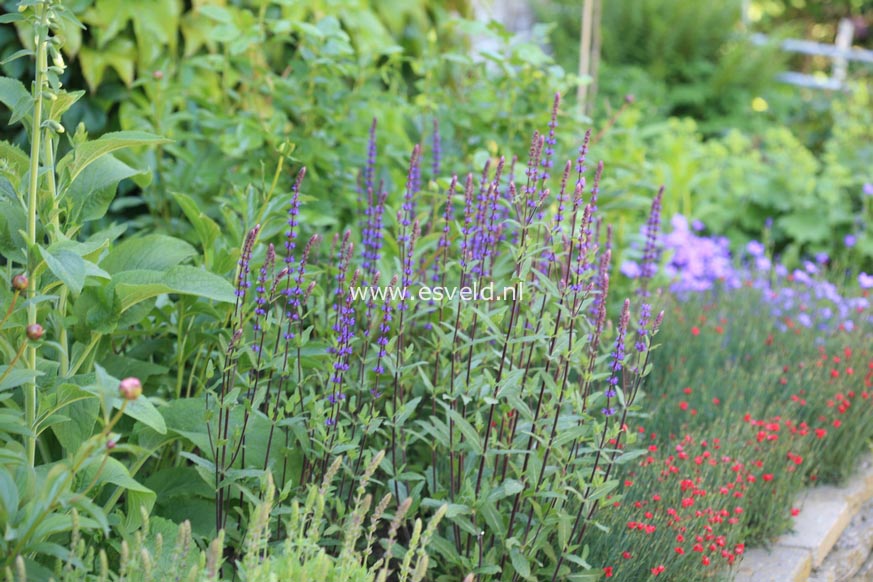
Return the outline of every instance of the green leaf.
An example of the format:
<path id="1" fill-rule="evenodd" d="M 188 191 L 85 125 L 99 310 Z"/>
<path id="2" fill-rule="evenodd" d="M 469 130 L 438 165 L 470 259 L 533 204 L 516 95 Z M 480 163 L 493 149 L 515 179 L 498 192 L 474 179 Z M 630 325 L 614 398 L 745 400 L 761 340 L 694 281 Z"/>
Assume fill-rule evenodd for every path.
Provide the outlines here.
<path id="1" fill-rule="evenodd" d="M 25 115 L 32 109 L 32 99 L 30 93 L 20 81 L 6 77 L 0 77 L 0 102 L 13 112 L 9 122 L 10 126 L 17 120 L 24 119 Z"/>
<path id="2" fill-rule="evenodd" d="M 65 250 L 61 250 L 53 252 L 47 250 L 39 245 L 40 252 L 50 271 L 76 295 L 80 294 L 84 285 L 86 274 L 85 261 L 77 254 L 71 251 Z"/>
<path id="3" fill-rule="evenodd" d="M 527 559 L 521 551 L 516 547 L 514 547 L 509 550 L 511 560 L 513 567 L 520 577 L 526 579 L 530 578 L 530 565 Z"/>
<path id="4" fill-rule="evenodd" d="M 99 138 L 80 145 L 63 157 L 58 163 L 59 174 L 65 172 L 66 184 L 72 184 L 81 173 L 90 165 L 105 155 L 117 150 L 136 146 L 165 144 L 171 141 L 151 133 L 136 131 L 120 131 L 105 134 Z"/>
<path id="5" fill-rule="evenodd" d="M 201 211 L 197 204 L 190 196 L 180 193 L 172 193 L 173 197 L 182 209 L 188 219 L 194 227 L 206 257 L 210 255 L 215 241 L 221 233 L 220 228 L 214 221 Z M 211 264 L 207 259 L 206 264 Z"/>
<path id="6" fill-rule="evenodd" d="M 14 479 L 4 466 L 0 464 L 0 523 L 7 524 L 15 520 L 10 519 L 17 514 L 20 498 L 18 487 Z"/>
<path id="7" fill-rule="evenodd" d="M 155 271 L 164 271 L 178 265 L 187 259 L 197 255 L 196 249 L 188 243 L 180 239 L 164 235 L 155 234 L 142 237 L 131 238 L 124 241 L 111 250 L 100 264 L 103 269 L 112 274 L 128 271 L 146 270 Z"/>
<path id="8" fill-rule="evenodd" d="M 463 437 L 464 446 L 471 447 L 474 452 L 481 454 L 483 447 L 480 435 L 468 421 L 456 411 L 447 408 L 447 413 L 454 421 L 455 428 L 459 430 Z"/>
<path id="9" fill-rule="evenodd" d="M 84 482 L 87 483 L 96 478 L 98 483 L 115 485 L 125 490 L 127 525 L 132 528 L 138 527 L 142 523 L 141 510 L 145 509 L 148 513 L 154 505 L 157 495 L 150 489 L 136 481 L 130 474 L 128 468 L 115 458 L 107 456 L 104 464 L 98 464 L 85 470 Z"/>
<path id="10" fill-rule="evenodd" d="M 15 368 L 6 375 L 0 383 L 0 392 L 13 388 L 34 380 L 37 377 L 43 374 L 42 372 L 31 370 L 24 368 Z M 4 365 L 0 367 L 0 376 L 5 374 L 9 366 Z"/>
<path id="11" fill-rule="evenodd" d="M 137 52 L 135 44 L 131 39 L 119 37 L 110 42 L 107 47 L 97 50 L 83 45 L 79 54 L 79 62 L 84 76 L 90 90 L 94 93 L 101 83 L 106 70 L 109 66 L 117 73 L 119 78 L 128 86 L 133 83 Z"/>
<path id="12" fill-rule="evenodd" d="M 155 406 L 145 397 L 140 397 L 135 400 L 128 401 L 124 411 L 125 414 L 148 426 L 160 434 L 166 434 L 167 428 L 164 420 L 162 416 Z M 120 398 L 115 408 L 120 408 L 122 403 Z"/>
<path id="13" fill-rule="evenodd" d="M 0 16 L 0 24 L 7 24 L 17 22 L 23 20 L 24 16 L 22 13 L 16 12 L 10 12 Z"/>
<path id="14" fill-rule="evenodd" d="M 65 196 L 69 209 L 69 219 L 75 222 L 83 222 L 103 218 L 115 196 L 118 184 L 126 178 L 130 178 L 143 172 L 127 165 L 111 155 L 104 155 L 86 167 L 60 195 L 63 200 Z"/>
<path id="15" fill-rule="evenodd" d="M 86 92 L 81 90 L 80 91 L 64 92 L 57 93 L 55 100 L 47 102 L 48 110 L 48 118 L 53 119 L 60 120 L 64 113 L 82 97 Z"/>
<path id="16" fill-rule="evenodd" d="M 57 388 L 57 402 L 54 408 L 54 412 L 62 410 L 69 420 L 61 424 L 52 424 L 50 428 L 60 443 L 69 454 L 75 453 L 84 442 L 93 435 L 94 427 L 99 414 L 99 402 L 92 393 L 72 384 L 63 384 Z M 46 427 L 42 425 L 40 430 Z"/>
<path id="17" fill-rule="evenodd" d="M 176 266 L 165 273 L 150 270 L 126 271 L 115 276 L 113 280 L 117 282 L 115 289 L 120 302 L 121 312 L 144 300 L 161 295 L 171 293 L 197 296 L 221 302 L 232 303 L 235 299 L 233 286 L 223 278 L 196 267 L 184 266 Z"/>

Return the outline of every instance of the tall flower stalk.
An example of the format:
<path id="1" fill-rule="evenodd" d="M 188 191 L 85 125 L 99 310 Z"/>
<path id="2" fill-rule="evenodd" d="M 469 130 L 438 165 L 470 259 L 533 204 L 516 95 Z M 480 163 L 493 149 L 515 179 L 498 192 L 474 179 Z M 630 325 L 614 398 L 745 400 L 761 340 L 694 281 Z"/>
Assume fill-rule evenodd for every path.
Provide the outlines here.
<path id="1" fill-rule="evenodd" d="M 48 77 L 48 52 L 50 5 L 48 1 L 43 1 L 36 4 L 35 33 L 35 54 L 36 70 L 32 93 L 34 102 L 33 107 L 31 131 L 30 173 L 28 187 L 27 210 L 27 227 L 26 232 L 27 242 L 28 272 L 34 273 L 38 262 L 36 254 L 37 242 L 37 210 L 43 126 L 43 109 L 44 91 L 49 88 Z M 26 426 L 33 428 L 37 414 L 37 395 L 36 382 L 34 378 L 24 385 L 24 407 Z M 37 324 L 37 305 L 31 300 L 36 296 L 37 282 L 35 279 L 28 288 L 27 324 L 31 326 Z M 37 366 L 35 345 L 31 344 L 26 348 L 24 361 L 27 369 L 35 375 Z M 25 438 L 25 448 L 29 465 L 33 467 L 35 462 L 36 437 L 28 434 Z M 50 174 L 54 168 L 49 168 Z"/>

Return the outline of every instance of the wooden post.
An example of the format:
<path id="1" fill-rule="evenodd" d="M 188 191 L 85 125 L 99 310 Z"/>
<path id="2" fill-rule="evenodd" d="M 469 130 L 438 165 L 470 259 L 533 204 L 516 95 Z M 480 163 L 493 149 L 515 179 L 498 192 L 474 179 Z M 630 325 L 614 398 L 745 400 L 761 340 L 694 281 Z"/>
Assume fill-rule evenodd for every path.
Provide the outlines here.
<path id="1" fill-rule="evenodd" d="M 593 113 L 597 95 L 599 66 L 601 45 L 601 26 L 602 0 L 595 0 L 592 24 L 592 47 L 590 65 L 590 72 L 592 79 L 587 92 L 585 113 L 590 117 Z"/>
<path id="2" fill-rule="evenodd" d="M 835 46 L 844 51 L 850 49 L 854 34 L 854 24 L 849 18 L 842 18 L 839 22 L 838 29 L 835 40 Z M 833 64 L 831 77 L 835 83 L 841 86 L 845 82 L 847 74 L 848 62 L 844 55 L 833 57 Z"/>
<path id="3" fill-rule="evenodd" d="M 590 75 L 591 69 L 591 57 L 593 24 L 594 0 L 584 0 L 583 8 L 581 16 L 580 48 L 579 57 L 579 78 Z M 583 114 L 586 110 L 586 105 L 588 90 L 588 84 L 580 84 L 577 90 L 577 98 L 579 110 Z"/>

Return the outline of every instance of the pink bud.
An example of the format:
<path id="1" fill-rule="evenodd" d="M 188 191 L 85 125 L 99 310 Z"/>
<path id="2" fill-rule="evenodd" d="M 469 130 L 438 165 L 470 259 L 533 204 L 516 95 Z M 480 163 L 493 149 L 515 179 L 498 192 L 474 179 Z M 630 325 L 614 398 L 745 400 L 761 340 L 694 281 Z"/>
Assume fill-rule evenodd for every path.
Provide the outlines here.
<path id="1" fill-rule="evenodd" d="M 22 273 L 17 275 L 12 278 L 12 286 L 13 290 L 21 292 L 26 290 L 29 285 L 29 280 L 26 274 Z"/>
<path id="2" fill-rule="evenodd" d="M 119 384 L 118 390 L 120 395 L 127 400 L 136 400 L 142 393 L 142 385 L 139 379 L 135 377 L 129 377 L 122 380 Z"/>
<path id="3" fill-rule="evenodd" d="M 29 339 L 33 341 L 40 340 L 44 334 L 44 328 L 40 324 L 36 324 L 29 325 L 26 329 L 26 334 Z"/>

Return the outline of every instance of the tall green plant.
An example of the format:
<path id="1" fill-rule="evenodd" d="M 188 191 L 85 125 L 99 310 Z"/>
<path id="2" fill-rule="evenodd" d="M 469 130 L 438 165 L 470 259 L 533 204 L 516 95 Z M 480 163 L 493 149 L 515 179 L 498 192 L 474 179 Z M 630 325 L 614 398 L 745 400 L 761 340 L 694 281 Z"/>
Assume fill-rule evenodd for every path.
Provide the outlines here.
<path id="1" fill-rule="evenodd" d="M 5 263 L 0 301 L 6 308 L 0 327 L 0 350 L 5 360 L 0 372 L 3 420 L 0 433 L 6 447 L 0 468 L 5 476 L 3 528 L 17 533 L 6 537 L 8 559 L 40 560 L 39 554 L 57 554 L 56 539 L 70 530 L 69 506 L 73 503 L 89 503 L 90 527 L 98 523 L 106 528 L 106 515 L 117 509 L 126 513 L 122 527 L 136 526 L 141 508 L 153 505 L 155 494 L 131 477 L 152 452 L 135 438 L 114 450 L 134 457 L 129 466 L 101 452 L 109 428 L 120 422 L 126 432 L 139 425 L 160 433 L 166 431 L 162 416 L 146 398 L 128 406 L 110 394 L 120 382 L 115 377 L 131 376 L 133 359 L 118 353 L 110 341 L 124 337 L 114 331 L 139 325 L 156 305 L 157 297 L 171 293 L 230 302 L 233 290 L 223 279 L 198 268 L 180 264 L 196 254 L 191 246 L 174 238 L 133 238 L 114 244 L 126 229 L 120 225 L 96 226 L 109 208 L 119 183 L 127 178 L 147 179 L 147 173 L 123 162 L 114 154 L 126 148 L 167 143 L 164 138 L 144 132 L 116 132 L 91 141 L 82 125 L 69 137 L 61 117 L 84 93 L 64 91 L 61 80 L 65 67 L 61 52 L 63 23 L 77 24 L 67 7 L 54 0 L 22 1 L 17 12 L 3 16 L 5 22 L 16 22 L 33 30 L 34 45 L 14 57 L 32 57 L 36 72 L 30 92 L 19 81 L 0 77 L 0 101 L 9 109 L 11 122 L 22 124 L 30 138 L 29 156 L 14 144 L 0 142 L 0 251 Z M 85 467 L 95 456 L 104 458 L 90 475 Z M 100 509 L 87 497 L 102 497 Z M 124 494 L 124 511 L 116 506 Z M 31 491 L 45 492 L 36 498 Z"/>

